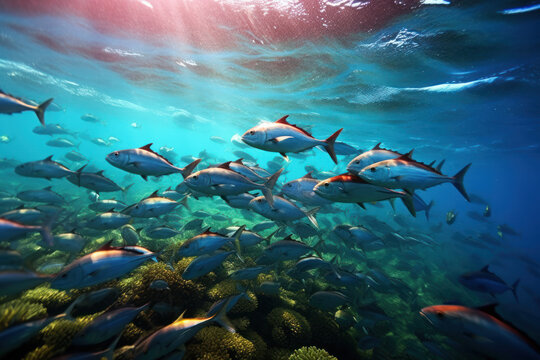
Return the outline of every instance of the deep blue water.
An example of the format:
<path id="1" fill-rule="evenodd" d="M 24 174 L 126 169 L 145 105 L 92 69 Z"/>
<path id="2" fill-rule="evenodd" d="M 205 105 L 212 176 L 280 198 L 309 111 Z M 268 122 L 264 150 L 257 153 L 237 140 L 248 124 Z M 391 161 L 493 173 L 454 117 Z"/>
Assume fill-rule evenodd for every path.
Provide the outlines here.
<path id="1" fill-rule="evenodd" d="M 486 264 L 509 284 L 520 277 L 519 305 L 509 293 L 500 297 L 502 312 L 537 340 L 540 336 L 540 328 L 534 324 L 539 303 L 539 278 L 528 270 L 540 263 L 538 235 L 540 144 L 539 98 L 540 68 L 539 10 L 511 13 L 503 10 L 530 7 L 536 3 L 523 1 L 452 1 L 447 5 L 422 4 L 370 30 L 303 38 L 253 41 L 253 37 L 223 27 L 221 31 L 233 33 L 235 41 L 218 48 L 179 41 L 172 33 L 157 41 L 139 28 L 136 34 L 129 34 L 137 25 L 125 26 L 119 31 L 104 30 L 93 22 L 94 9 L 87 9 L 88 16 L 55 10 L 45 14 L 0 2 L 0 89 L 39 102 L 52 97 L 63 111 L 46 111 L 46 123 L 57 123 L 78 133 L 73 139 L 94 169 L 105 169 L 105 174 L 121 185 L 135 184 L 127 199 L 130 204 L 158 189 L 162 191 L 181 182 L 180 174 L 146 182 L 138 177 L 125 178 L 126 173 L 109 165 L 104 158 L 110 151 L 139 147 L 151 142 L 156 151 L 163 146 L 171 147 L 178 156 L 172 163 L 183 166 L 182 155 L 197 156 L 203 150 L 212 155 L 209 164 L 236 159 L 235 150 L 248 151 L 262 167 L 277 154 L 237 147 L 230 139 L 262 121 L 273 121 L 288 113 L 290 122 L 309 127 L 316 138 L 326 138 L 337 129 L 344 128 L 339 140 L 366 151 L 381 141 L 383 146 L 402 152 L 414 149 L 415 159 L 425 162 L 447 159 L 442 172 L 451 176 L 469 162 L 473 164 L 465 179 L 466 190 L 485 199 L 493 211 L 487 223 L 479 223 L 466 214 L 470 211 L 482 212 L 485 206 L 466 202 L 449 183 L 420 192 L 423 199 L 436 201 L 428 224 L 422 214 L 408 220 L 412 229 L 429 233 L 442 245 L 422 253 L 427 263 L 443 264 L 457 289 L 461 286 L 454 278 L 462 272 L 477 270 Z M 74 170 L 80 166 L 62 158 L 68 150 L 45 146 L 48 137 L 31 132 L 38 124 L 34 113 L 27 113 L 0 116 L 0 134 L 10 139 L 0 145 L 1 157 L 24 162 L 42 159 L 51 154 Z M 9 191 L 53 185 L 55 190 L 69 197 L 87 200 L 87 192 L 61 179 L 51 181 L 18 177 L 11 169 L 2 169 L 2 190 Z M 305 159 L 292 158 L 280 183 L 305 175 L 305 165 L 338 174 L 344 171 L 349 158 L 340 156 L 336 167 L 326 153 L 317 149 Z M 474 236 L 485 232 L 497 237 L 496 226 L 502 224 L 512 226 L 521 236 L 502 238 L 499 245 L 488 244 L 486 248 L 468 247 L 451 239 L 454 232 Z M 381 209 L 369 206 L 365 214 L 354 205 L 342 204 L 342 220 L 353 225 L 358 216 L 370 213 L 391 224 L 394 212 L 386 205 Z M 120 141 L 107 147 L 94 144 L 90 139 L 116 137 Z M 193 207 L 212 211 L 212 201 L 192 199 Z M 89 112 L 104 122 L 99 124 L 86 123 L 79 118 Z M 446 213 L 452 210 L 459 215 L 452 226 L 445 224 Z M 492 301 L 489 295 L 475 295 L 476 305 Z M 138 2 L 137 12 L 146 11 L 158 11 Z M 226 139 L 225 145 L 210 141 L 211 135 Z M 430 232 L 430 226 L 443 223 L 440 233 Z M 266 23 L 253 24 L 264 35 Z M 171 21 L 170 14 L 160 14 L 164 22 Z M 536 263 L 526 265 L 521 254 Z M 408 215 L 400 203 L 397 213 Z M 426 279 L 428 287 L 438 287 Z"/>

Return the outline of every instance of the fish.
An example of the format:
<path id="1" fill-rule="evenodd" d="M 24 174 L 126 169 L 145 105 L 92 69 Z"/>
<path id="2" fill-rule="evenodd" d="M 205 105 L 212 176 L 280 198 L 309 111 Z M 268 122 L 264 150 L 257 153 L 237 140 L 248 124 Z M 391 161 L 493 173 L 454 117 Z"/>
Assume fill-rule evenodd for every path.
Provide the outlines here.
<path id="1" fill-rule="evenodd" d="M 107 147 L 111 146 L 111 143 L 101 138 L 94 138 L 90 140 L 92 141 L 91 142 L 99 146 L 102 146 Z"/>
<path id="2" fill-rule="evenodd" d="M 34 111 L 39 121 L 43 125 L 45 125 L 44 116 L 45 111 L 52 102 L 54 98 L 51 98 L 38 105 L 30 104 L 14 96 L 4 92 L 0 89 L 0 113 L 10 115 L 15 113 L 19 113 L 25 111 Z"/>
<path id="3" fill-rule="evenodd" d="M 12 250 L 0 250 L 0 270 L 16 269 L 20 269 L 23 265 L 24 260 L 22 256 L 19 252 Z"/>
<path id="4" fill-rule="evenodd" d="M 244 151 L 237 150 L 232 153 L 237 157 L 254 163 L 256 163 L 256 158 L 249 154 Z"/>
<path id="5" fill-rule="evenodd" d="M 468 211 L 467 214 L 468 217 L 476 221 L 486 223 L 488 222 L 488 219 L 481 214 L 475 211 Z"/>
<path id="6" fill-rule="evenodd" d="M 497 231 L 500 237 L 503 237 L 503 235 L 514 236 L 521 236 L 518 232 L 513 229 L 513 228 L 506 224 L 502 224 L 497 226 Z"/>
<path id="7" fill-rule="evenodd" d="M 115 212 L 111 210 L 106 212 L 99 214 L 88 220 L 85 224 L 85 226 L 93 229 L 102 230 L 110 230 L 115 229 L 127 224 L 131 220 L 131 216 L 121 213 Z"/>
<path id="8" fill-rule="evenodd" d="M 46 144 L 48 146 L 62 148 L 77 147 L 78 149 L 79 145 L 80 144 L 77 145 L 68 139 L 64 138 L 58 138 L 47 141 Z"/>
<path id="9" fill-rule="evenodd" d="M 0 218 L 0 241 L 9 241 L 19 239 L 25 236 L 30 233 L 39 232 L 44 242 L 49 245 L 53 245 L 53 236 L 51 232 L 51 227 L 56 218 L 52 217 L 53 218 L 48 219 L 46 223 L 40 226 L 30 225 L 26 225 L 5 219 Z"/>
<path id="10" fill-rule="evenodd" d="M 212 271 L 223 263 L 223 262 L 227 257 L 236 251 L 218 251 L 212 254 L 205 254 L 197 257 L 191 261 L 182 274 L 182 278 L 186 280 L 192 280 L 205 275 Z"/>
<path id="11" fill-rule="evenodd" d="M 483 216 L 488 218 L 491 217 L 491 207 L 488 205 L 486 205 L 484 209 Z"/>
<path id="12" fill-rule="evenodd" d="M 119 278 L 130 272 L 141 265 L 149 259 L 155 259 L 156 254 L 146 249 L 132 246 L 116 247 L 112 246 L 110 241 L 97 250 L 75 260 L 60 271 L 51 281 L 51 287 L 59 290 L 78 289 L 103 283 L 113 279 Z"/>
<path id="13" fill-rule="evenodd" d="M 273 204 L 273 199 L 272 190 L 283 170 L 279 170 L 268 178 L 263 184 L 255 183 L 244 176 L 234 171 L 230 167 L 230 161 L 215 167 L 213 167 L 198 171 L 186 177 L 185 182 L 188 187 L 196 191 L 211 195 L 225 196 L 230 195 L 236 195 L 248 192 L 254 190 L 260 190 L 271 205 Z"/>
<path id="14" fill-rule="evenodd" d="M 261 256 L 256 261 L 257 264 L 262 265 L 271 265 L 278 262 L 297 259 L 306 254 L 314 250 L 312 247 L 300 241 L 292 239 L 292 235 L 290 235 L 285 238 L 269 245 L 265 248 Z"/>
<path id="15" fill-rule="evenodd" d="M 19 208 L 6 212 L 0 214 L 0 218 L 18 223 L 24 225 L 37 225 L 48 217 L 48 215 L 35 208 Z"/>
<path id="16" fill-rule="evenodd" d="M 188 222 L 183 226 L 183 230 L 187 231 L 194 230 L 200 230 L 202 226 L 203 222 L 203 220 L 201 219 L 194 219 Z"/>
<path id="17" fill-rule="evenodd" d="M 2 345 L 0 348 L 0 358 L 18 348 L 29 340 L 51 323 L 57 320 L 65 318 L 71 318 L 71 312 L 73 309 L 75 302 L 73 302 L 66 310 L 65 312 L 58 315 L 37 320 L 24 322 L 20 324 L 12 326 L 0 332 L 0 342 Z"/>
<path id="18" fill-rule="evenodd" d="M 0 271 L 0 296 L 9 296 L 18 294 L 24 291 L 35 287 L 51 280 L 53 276 L 40 274 L 31 271 L 23 270 L 15 270 L 12 269 L 8 270 Z"/>
<path id="19" fill-rule="evenodd" d="M 44 124 L 41 126 L 37 126 L 33 128 L 32 132 L 39 135 L 50 135 L 48 136 L 57 135 L 68 135 L 75 136 L 75 133 L 64 128 L 59 124 L 51 124 L 47 123 L 49 124 Z"/>
<path id="20" fill-rule="evenodd" d="M 239 269 L 230 274 L 230 278 L 233 280 L 252 280 L 256 278 L 260 274 L 269 270 L 267 266 L 256 266 L 252 267 L 240 269 Z"/>
<path id="21" fill-rule="evenodd" d="M 356 203 L 362 207 L 365 207 L 363 203 L 390 200 L 396 198 L 400 198 L 412 216 L 416 216 L 416 211 L 414 207 L 412 197 L 409 193 L 395 190 L 374 184 L 358 176 L 349 173 L 345 173 L 320 181 L 314 188 L 314 192 L 320 196 L 335 202 Z"/>
<path id="22" fill-rule="evenodd" d="M 103 175 L 103 170 L 95 172 L 83 172 L 83 169 L 88 165 L 84 165 L 75 172 L 67 176 L 67 180 L 73 184 L 82 187 L 92 190 L 98 194 L 104 192 L 114 192 L 118 191 L 127 192 L 132 185 L 127 186 L 124 188 L 121 187 L 112 180 L 108 178 Z"/>
<path id="23" fill-rule="evenodd" d="M 285 224 L 307 217 L 316 228 L 319 228 L 316 218 L 314 216 L 319 209 L 318 207 L 312 209 L 308 211 L 303 210 L 291 202 L 279 196 L 274 196 L 274 201 L 273 206 L 266 200 L 264 196 L 260 196 L 251 200 L 249 204 L 251 210 L 269 219 Z"/>
<path id="24" fill-rule="evenodd" d="M 343 129 L 340 129 L 325 140 L 315 139 L 311 134 L 297 126 L 287 122 L 288 115 L 286 115 L 275 122 L 266 122 L 258 125 L 246 131 L 242 137 L 242 141 L 251 146 L 262 150 L 279 153 L 287 160 L 287 153 L 298 153 L 312 148 L 316 146 L 321 146 L 327 151 L 333 162 L 337 164 L 337 158 L 335 153 L 334 146 L 337 138 Z"/>
<path id="25" fill-rule="evenodd" d="M 88 113 L 86 114 L 85 114 L 80 117 L 82 121 L 93 123 L 99 123 L 101 122 L 99 118 L 98 119 L 95 115 Z"/>
<path id="26" fill-rule="evenodd" d="M 139 307 L 124 307 L 103 313 L 92 320 L 92 322 L 79 331 L 74 337 L 72 342 L 74 345 L 81 346 L 95 345 L 106 341 L 116 336 L 131 322 L 136 318 L 139 313 L 149 308 L 149 303 Z"/>
<path id="27" fill-rule="evenodd" d="M 165 225 L 160 225 L 162 226 L 156 226 L 149 228 L 148 227 L 145 231 L 146 236 L 151 238 L 154 239 L 165 239 L 173 237 L 181 234 L 181 231 L 179 231 L 175 229 Z"/>
<path id="28" fill-rule="evenodd" d="M 312 177 L 313 170 L 311 171 L 302 177 L 288 182 L 283 185 L 280 191 L 286 196 L 301 203 L 306 206 L 323 206 L 332 204 L 332 201 L 321 196 L 314 191 L 315 186 L 321 181 Z"/>
<path id="29" fill-rule="evenodd" d="M 254 182 L 264 182 L 269 179 L 268 178 L 267 176 L 263 176 L 259 175 L 256 171 L 245 165 L 244 166 L 243 159 L 241 158 L 236 160 L 229 163 L 229 167 L 231 170 L 236 172 L 246 177 L 250 180 Z"/>
<path id="30" fill-rule="evenodd" d="M 39 202 L 51 204 L 63 204 L 67 201 L 59 194 L 53 191 L 51 186 L 44 187 L 46 188 L 35 190 L 30 190 L 22 191 L 17 193 L 16 197 L 24 201 L 33 202 Z"/>
<path id="31" fill-rule="evenodd" d="M 370 183 L 392 189 L 407 189 L 411 194 L 414 190 L 421 189 L 426 189 L 447 182 L 451 183 L 461 194 L 468 202 L 470 200 L 464 186 L 464 177 L 471 165 L 471 162 L 464 167 L 453 176 L 446 176 L 437 170 L 422 163 L 415 161 L 408 156 L 407 153 L 395 159 L 381 161 L 363 168 L 357 175 Z"/>
<path id="32" fill-rule="evenodd" d="M 156 280 L 154 280 L 149 286 L 150 289 L 161 291 L 168 290 L 170 290 L 168 283 L 164 280 L 158 279 Z"/>
<path id="33" fill-rule="evenodd" d="M 259 289 L 259 291 L 267 295 L 275 295 L 279 294 L 279 291 L 281 287 L 281 283 L 272 281 L 264 281 L 260 284 Z"/>
<path id="34" fill-rule="evenodd" d="M 448 225 L 452 225 L 455 221 L 457 216 L 457 213 L 454 211 L 448 211 L 446 215 L 446 221 Z"/>
<path id="35" fill-rule="evenodd" d="M 472 308 L 460 305 L 436 305 L 422 308 L 420 314 L 432 325 L 440 331 L 475 353 L 493 359 L 540 359 L 540 346 L 532 340 L 529 336 L 501 317 L 495 310 L 496 304 L 491 304 L 477 308 Z"/>
<path id="36" fill-rule="evenodd" d="M 489 270 L 489 265 L 485 265 L 480 271 L 471 272 L 463 274 L 459 277 L 459 282 L 466 287 L 472 290 L 491 294 L 492 296 L 503 293 L 509 290 L 513 293 L 514 297 L 518 302 L 517 287 L 520 281 L 518 278 L 512 286 L 507 285 L 501 278 Z"/>
<path id="37" fill-rule="evenodd" d="M 87 240 L 83 237 L 72 230 L 71 232 L 62 233 L 54 235 L 52 248 L 62 251 L 73 253 L 79 253 L 83 249 L 87 242 Z"/>
<path id="38" fill-rule="evenodd" d="M 19 165 L 15 167 L 15 173 L 22 176 L 29 177 L 45 178 L 45 179 L 49 180 L 52 178 L 64 178 L 75 173 L 69 169 L 65 166 L 57 162 L 52 160 L 53 155 L 51 155 L 46 158 L 42 160 L 27 162 Z"/>
<path id="39" fill-rule="evenodd" d="M 219 144 L 222 144 L 227 143 L 225 142 L 227 141 L 222 138 L 218 136 L 211 136 L 210 139 L 212 141 Z"/>
<path id="40" fill-rule="evenodd" d="M 127 245 L 135 245 L 139 242 L 140 238 L 140 229 L 135 229 L 132 225 L 128 224 L 122 226 L 121 230 L 121 234 L 122 238 Z"/>
<path id="41" fill-rule="evenodd" d="M 230 297 L 221 307 L 218 312 L 210 316 L 203 318 L 184 318 L 184 313 L 172 323 L 156 331 L 146 338 L 135 344 L 133 354 L 135 360 L 153 360 L 158 359 L 172 352 L 188 341 L 200 330 L 204 327 L 216 322 L 232 333 L 236 331 L 226 316 L 226 313 L 229 308 Z"/>
<path id="42" fill-rule="evenodd" d="M 122 210 L 122 213 L 127 214 L 133 217 L 145 218 L 156 217 L 166 214 L 174 210 L 177 206 L 182 205 L 187 208 L 187 196 L 182 201 L 178 202 L 169 199 L 158 195 L 158 191 L 157 190 L 146 198 Z"/>
<path id="43" fill-rule="evenodd" d="M 319 291 L 309 296 L 309 304 L 322 310 L 327 311 L 334 311 L 337 307 L 342 306 L 350 302 L 349 298 L 344 294 L 338 291 Z"/>
<path id="44" fill-rule="evenodd" d="M 74 302 L 73 313 L 78 315 L 83 315 L 90 314 L 104 310 L 114 303 L 120 294 L 119 289 L 112 287 L 107 287 L 80 295 Z"/>
<path id="45" fill-rule="evenodd" d="M 368 166 L 376 163 L 381 161 L 394 159 L 398 158 L 404 154 L 393 150 L 382 148 L 380 147 L 381 143 L 379 143 L 370 150 L 362 153 L 354 158 L 348 163 L 347 167 L 347 171 L 354 175 L 358 175 L 362 169 Z M 410 157 L 413 155 L 413 149 L 406 154 Z"/>
<path id="46" fill-rule="evenodd" d="M 425 216 L 427 221 L 429 221 L 430 215 L 430 211 L 433 205 L 434 205 L 434 201 L 433 200 L 428 204 L 416 193 L 414 193 L 412 197 L 413 197 L 413 205 L 415 209 L 416 212 L 419 212 L 424 211 Z"/>
<path id="47" fill-rule="evenodd" d="M 185 167 L 181 168 L 174 166 L 171 162 L 161 155 L 155 152 L 151 149 L 152 143 L 146 145 L 135 149 L 120 150 L 112 152 L 106 156 L 106 161 L 115 167 L 128 172 L 139 175 L 146 181 L 148 176 L 157 177 L 177 173 L 181 173 L 184 178 L 187 178 L 199 163 L 202 159 L 196 159 Z"/>
<path id="48" fill-rule="evenodd" d="M 238 238 L 238 242 L 241 248 L 254 246 L 262 242 L 266 242 L 266 244 L 270 244 L 271 239 L 278 230 L 275 231 L 266 237 L 264 237 L 255 232 L 244 229 Z M 226 234 L 229 237 L 234 237 L 235 232 L 240 228 L 236 226 L 232 226 L 225 229 L 230 232 Z"/>
<path id="49" fill-rule="evenodd" d="M 256 197 L 256 196 L 250 193 L 241 193 L 243 194 L 221 196 L 221 197 L 230 207 L 240 209 L 249 209 L 249 203 L 252 199 Z"/>
<path id="50" fill-rule="evenodd" d="M 308 271 L 316 269 L 321 269 L 323 270 L 332 268 L 332 264 L 317 256 L 307 256 L 298 260 L 295 264 L 293 268 L 289 269 L 288 274 L 297 276 L 302 274 Z"/>
<path id="51" fill-rule="evenodd" d="M 230 243 L 234 243 L 238 241 L 245 227 L 246 226 L 241 226 L 234 232 L 232 236 L 224 236 L 217 233 L 211 232 L 209 228 L 202 233 L 193 237 L 182 243 L 177 252 L 178 256 L 185 257 L 198 256 L 212 253 L 221 248 L 225 245 Z"/>
<path id="52" fill-rule="evenodd" d="M 254 225 L 252 230 L 256 232 L 260 232 L 271 228 L 277 225 L 272 221 L 268 221 L 266 222 L 261 222 L 255 225 Z"/>
<path id="53" fill-rule="evenodd" d="M 113 210 L 120 210 L 128 206 L 124 203 L 115 199 L 100 199 L 88 205 L 89 208 L 94 211 L 99 212 L 104 212 L 112 209 Z"/>

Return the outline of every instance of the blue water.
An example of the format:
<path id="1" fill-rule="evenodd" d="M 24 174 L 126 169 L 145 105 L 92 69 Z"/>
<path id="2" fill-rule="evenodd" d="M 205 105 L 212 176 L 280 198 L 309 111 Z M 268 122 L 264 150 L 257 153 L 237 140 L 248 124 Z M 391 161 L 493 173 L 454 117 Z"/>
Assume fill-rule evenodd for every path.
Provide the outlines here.
<path id="1" fill-rule="evenodd" d="M 487 223 L 480 223 L 466 215 L 470 211 L 482 212 L 485 206 L 466 202 L 451 184 L 444 184 L 419 193 L 426 201 L 435 200 L 429 223 L 421 212 L 416 219 L 408 218 L 410 228 L 430 233 L 429 227 L 442 222 L 442 232 L 430 234 L 441 245 L 422 253 L 427 264 L 432 260 L 436 272 L 445 270 L 456 289 L 437 289 L 437 295 L 448 293 L 448 301 L 464 288 L 455 280 L 460 273 L 477 270 L 486 264 L 509 284 L 520 277 L 520 304 L 508 293 L 498 297 L 503 313 L 537 340 L 540 336 L 536 311 L 540 299 L 538 275 L 531 275 L 521 255 L 540 263 L 538 220 L 540 149 L 539 92 L 540 68 L 539 10 L 534 2 L 495 1 L 485 2 L 450 1 L 451 5 L 421 5 L 370 30 L 278 41 L 259 37 L 267 23 L 254 23 L 260 34 L 251 36 L 222 27 L 237 40 L 220 48 L 178 41 L 173 35 L 159 39 L 144 36 L 144 27 L 134 34 L 125 29 L 136 29 L 136 23 L 117 32 L 100 29 L 89 17 L 56 11 L 41 13 L 0 4 L 0 89 L 39 102 L 52 97 L 63 111 L 46 111 L 45 120 L 77 132 L 78 151 L 90 159 L 90 165 L 123 186 L 135 183 L 126 201 L 131 204 L 154 191 L 176 186 L 183 179 L 177 174 L 146 182 L 109 165 L 104 157 L 113 150 L 135 148 L 152 142 L 154 150 L 166 145 L 179 155 L 172 163 L 183 167 L 182 155 L 196 156 L 205 149 L 213 163 L 237 159 L 233 151 L 241 150 L 253 155 L 262 167 L 277 154 L 236 146 L 230 139 L 262 121 L 274 121 L 288 113 L 290 122 L 309 127 L 316 138 L 324 139 L 340 128 L 344 128 L 339 140 L 366 151 L 381 141 L 383 146 L 404 153 L 414 148 L 415 159 L 425 162 L 447 159 L 442 173 L 453 175 L 469 162 L 473 164 L 465 179 L 466 190 L 487 200 L 493 212 Z M 62 158 L 70 150 L 46 146 L 49 137 L 31 132 L 39 124 L 31 111 L 22 114 L 0 115 L 0 133 L 11 140 L 0 145 L 1 157 L 26 162 L 52 156 L 74 170 L 80 166 Z M 2 190 L 9 191 L 52 185 L 57 192 L 87 201 L 87 192 L 61 179 L 51 181 L 21 178 L 8 169 L 3 169 Z M 280 183 L 305 175 L 305 165 L 338 174 L 344 172 L 349 158 L 340 155 L 337 167 L 326 153 L 317 149 L 305 159 L 292 158 Z M 496 226 L 508 223 L 520 236 L 503 238 L 498 246 L 490 244 L 485 248 L 468 247 L 451 239 L 454 232 L 475 236 L 483 231 L 496 236 Z M 338 204 L 343 221 L 352 225 L 364 214 L 355 204 Z M 381 209 L 368 206 L 367 212 L 394 226 L 392 209 L 386 205 Z M 113 136 L 121 140 L 106 148 L 88 140 Z M 494 300 L 475 293 L 466 299 L 477 305 Z M 194 208 L 212 209 L 212 201 L 191 199 Z M 89 112 L 104 122 L 98 124 L 86 123 L 79 118 Z M 453 226 L 445 223 L 446 213 L 452 210 L 459 215 Z M 210 141 L 211 135 L 226 139 L 225 145 Z M 164 21 L 174 21 L 174 14 L 160 14 Z M 397 213 L 408 217 L 406 209 L 399 203 Z M 430 279 L 425 279 L 426 288 L 439 286 Z M 528 11 L 503 11 L 530 7 Z M 270 8 L 281 2 L 269 2 Z"/>

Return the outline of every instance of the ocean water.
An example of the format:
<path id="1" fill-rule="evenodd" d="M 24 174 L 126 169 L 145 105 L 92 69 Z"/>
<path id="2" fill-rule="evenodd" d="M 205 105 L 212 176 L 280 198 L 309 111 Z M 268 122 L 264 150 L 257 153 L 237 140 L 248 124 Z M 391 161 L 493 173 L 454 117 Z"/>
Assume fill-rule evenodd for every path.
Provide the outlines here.
<path id="1" fill-rule="evenodd" d="M 230 208 L 220 197 L 189 196 L 190 209 L 180 206 L 168 217 L 131 219 L 135 229 L 166 223 L 181 233 L 167 240 L 152 240 L 142 231 L 138 245 L 161 254 L 158 265 L 148 263 L 116 280 L 72 291 L 52 290 L 47 283 L 0 298 L 0 324 L 3 330 L 24 322 L 57 315 L 81 294 L 107 287 L 119 288 L 122 294 L 107 311 L 148 302 L 152 305 L 127 326 L 114 352 L 117 358 L 130 358 L 129 346 L 175 320 L 185 309 L 188 317 L 203 316 L 227 284 L 223 297 L 247 291 L 253 302 L 229 314 L 238 331 L 233 337 L 206 327 L 186 343 L 185 359 L 286 359 L 302 346 L 315 346 L 340 359 L 481 359 L 488 355 L 432 326 L 418 314 L 421 308 L 450 302 L 473 308 L 495 302 L 500 315 L 534 340 L 540 340 L 537 309 L 540 302 L 540 247 L 538 243 L 538 184 L 540 160 L 538 4 L 533 1 L 345 1 L 299 0 L 235 1 L 231 0 L 29 1 L 0 1 L 0 90 L 38 103 L 55 98 L 45 115 L 45 124 L 59 124 L 73 134 L 49 136 L 32 132 L 40 125 L 33 111 L 0 116 L 1 184 L 2 197 L 48 186 L 68 200 L 52 229 L 53 235 L 74 230 L 86 238 L 83 250 L 74 253 L 45 246 L 36 234 L 0 244 L 21 254 L 26 270 L 52 274 L 111 240 L 122 246 L 121 229 L 90 231 L 84 224 L 97 213 L 88 208 L 96 196 L 64 179 L 47 180 L 20 176 L 13 171 L 15 165 L 51 156 L 74 171 L 87 164 L 85 171 L 101 171 L 123 188 L 133 184 L 127 192 L 100 193 L 100 199 L 116 198 L 129 205 L 183 182 L 180 173 L 145 179 L 112 166 L 104 159 L 110 152 L 149 145 L 181 168 L 194 158 L 203 158 L 198 170 L 250 154 L 261 168 L 273 168 L 272 161 L 284 169 L 274 193 L 286 182 L 301 177 L 312 167 L 319 180 L 345 172 L 350 159 L 382 142 L 382 147 L 405 153 L 414 148 L 413 159 L 426 163 L 446 159 L 441 172 L 450 176 L 472 162 L 464 181 L 466 190 L 478 200 L 467 202 L 451 184 L 442 184 L 417 193 L 427 202 L 435 201 L 428 221 L 421 211 L 413 218 L 399 201 L 393 210 L 387 201 L 361 208 L 355 204 L 335 203 L 319 212 L 317 235 L 301 237 L 297 229 L 279 224 L 260 233 L 266 236 L 280 228 L 272 243 L 290 234 L 313 247 L 327 261 L 337 257 L 332 267 L 363 275 L 361 285 L 335 284 L 318 271 L 301 280 L 286 275 L 295 261 L 272 265 L 259 279 L 234 283 L 228 279 L 232 271 L 254 265 L 266 244 L 242 250 L 244 262 L 233 256 L 209 275 L 193 280 L 194 288 L 174 282 L 188 263 L 170 255 L 185 241 L 209 227 L 214 231 L 245 224 L 248 228 L 269 220 L 251 211 Z M 323 140 L 342 127 L 338 140 L 358 149 L 354 155 L 338 155 L 337 165 L 318 147 L 282 162 L 279 155 L 232 141 L 259 123 L 278 119 L 289 114 L 288 121 L 312 132 L 314 137 Z M 59 320 L 32 335 L 28 341 L 2 356 L 6 358 L 49 358 L 98 348 L 72 345 L 72 338 L 83 322 L 82 315 L 75 320 Z M 519 278 L 516 300 L 510 290 L 498 295 L 473 291 L 459 283 L 458 276 L 487 266 L 510 286 Z M 365 226 L 384 242 L 382 249 L 354 249 L 332 231 L 338 225 Z M 311 305 L 308 298 L 317 291 L 341 291 L 349 300 L 330 310 Z M 148 288 L 149 282 L 166 277 L 170 289 L 160 293 Z M 75 148 L 58 148 L 45 144 L 58 136 L 74 142 Z M 261 291 L 262 280 L 281 283 L 277 295 Z M 71 149 L 82 153 L 89 161 L 73 162 L 64 157 Z M 368 303 L 384 313 L 384 319 L 365 313 Z M 205 222 L 191 231 L 182 227 L 195 217 Z M 392 241 L 392 233 L 414 237 L 415 241 Z M 335 314 L 340 309 L 350 315 L 350 325 Z M 81 120 L 86 113 L 96 116 L 98 124 Z M 517 233 L 497 232 L 504 223 Z M 446 223 L 449 211 L 457 214 L 455 223 Z M 164 315 L 154 308 L 161 301 L 167 309 Z M 297 314 L 280 318 L 277 309 Z M 40 307 L 33 313 L 21 303 Z M 92 319 L 106 309 L 85 314 Z M 8 313 L 10 307 L 19 309 L 15 316 Z M 489 218 L 483 215 L 487 205 L 491 211 Z M 513 358 L 501 351 L 498 358 Z M 98 347 L 106 350 L 111 339 Z M 332 342 L 320 334 L 332 334 Z"/>

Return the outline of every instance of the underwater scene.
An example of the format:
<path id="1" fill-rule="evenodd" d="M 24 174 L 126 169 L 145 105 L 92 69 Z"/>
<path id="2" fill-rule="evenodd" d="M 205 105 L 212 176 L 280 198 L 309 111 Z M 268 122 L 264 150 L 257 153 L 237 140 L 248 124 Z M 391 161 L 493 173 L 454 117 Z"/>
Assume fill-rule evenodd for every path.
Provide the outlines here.
<path id="1" fill-rule="evenodd" d="M 494 359 L 540 359 L 540 264 L 538 188 L 540 176 L 540 2 L 531 0 L 0 0 L 0 359 L 198 359 L 215 360 Z"/>

